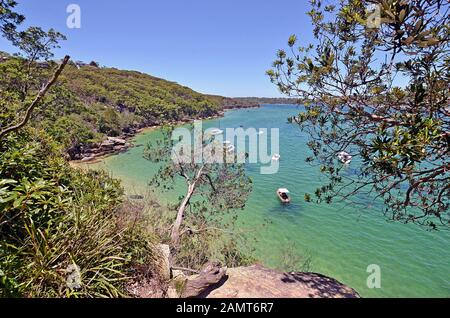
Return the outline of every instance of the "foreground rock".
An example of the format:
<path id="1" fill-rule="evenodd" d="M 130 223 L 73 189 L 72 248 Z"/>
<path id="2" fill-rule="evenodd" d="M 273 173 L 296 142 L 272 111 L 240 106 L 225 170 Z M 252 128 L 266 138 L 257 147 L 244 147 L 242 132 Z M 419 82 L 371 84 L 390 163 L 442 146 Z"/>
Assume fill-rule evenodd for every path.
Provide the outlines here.
<path id="1" fill-rule="evenodd" d="M 203 291 L 200 297 L 213 298 L 358 298 L 360 297 L 355 290 L 340 283 L 334 279 L 319 274 L 311 273 L 282 273 L 274 270 L 268 269 L 260 265 L 256 265 L 248 267 L 230 268 L 226 272 L 226 274 L 220 282 L 211 286 Z M 192 278 L 188 277 L 188 282 Z"/>
<path id="2" fill-rule="evenodd" d="M 188 298 L 201 297 L 203 294 L 208 292 L 211 286 L 215 286 L 221 282 L 224 279 L 227 269 L 226 267 L 221 267 L 219 263 L 212 262 L 205 265 L 198 275 L 192 276 L 186 280 L 181 293 L 181 298 Z"/>

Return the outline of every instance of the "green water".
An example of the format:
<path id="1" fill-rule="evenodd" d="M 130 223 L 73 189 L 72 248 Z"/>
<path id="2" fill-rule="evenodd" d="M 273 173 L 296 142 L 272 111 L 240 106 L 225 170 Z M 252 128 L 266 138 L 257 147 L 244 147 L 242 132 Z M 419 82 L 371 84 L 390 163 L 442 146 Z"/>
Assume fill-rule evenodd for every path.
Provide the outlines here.
<path id="1" fill-rule="evenodd" d="M 306 145 L 306 138 L 299 129 L 286 123 L 286 118 L 298 112 L 295 106 L 267 106 L 257 109 L 234 110 L 227 112 L 224 118 L 210 121 L 204 124 L 208 127 L 233 128 L 241 127 L 268 128 L 279 128 L 281 141 L 280 150 L 281 158 L 279 173 L 272 175 L 260 175 L 258 165 L 249 165 L 247 170 L 254 182 L 254 190 L 245 210 L 241 215 L 242 224 L 249 230 L 253 229 L 257 236 L 256 255 L 267 266 L 276 266 L 280 264 L 281 252 L 287 246 L 295 245 L 295 254 L 311 256 L 312 270 L 335 278 L 354 288 L 364 297 L 450 297 L 450 231 L 429 232 L 417 226 L 388 222 L 382 214 L 381 207 L 374 205 L 359 206 L 338 203 L 318 205 L 304 202 L 303 197 L 306 192 L 312 193 L 321 183 L 322 177 L 318 169 L 310 166 L 305 162 L 308 152 Z M 108 158 L 93 166 L 107 169 L 114 176 L 122 179 L 128 192 L 132 194 L 139 194 L 145 191 L 148 180 L 156 171 L 156 167 L 142 158 L 143 147 L 136 147 L 126 153 Z M 378 264 L 381 269 L 381 289 L 368 289 L 366 282 L 368 275 L 366 271 L 369 264 Z M 274 192 L 281 187 L 286 187 L 290 190 L 293 201 L 289 206 L 281 206 Z M 154 139 L 157 132 L 145 132 L 135 138 L 136 144 L 146 144 L 149 139 Z M 175 192 L 162 195 L 165 199 L 174 199 L 179 195 Z M 182 191 L 179 185 L 176 191 Z M 353 173 L 350 166 L 348 173 Z M 267 226 L 261 227 L 264 222 Z"/>

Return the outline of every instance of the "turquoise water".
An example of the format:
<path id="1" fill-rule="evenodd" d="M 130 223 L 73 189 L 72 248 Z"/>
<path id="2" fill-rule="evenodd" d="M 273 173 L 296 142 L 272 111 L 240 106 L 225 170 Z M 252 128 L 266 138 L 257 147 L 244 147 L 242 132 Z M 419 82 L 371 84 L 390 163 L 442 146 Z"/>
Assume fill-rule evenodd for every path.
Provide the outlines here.
<path id="1" fill-rule="evenodd" d="M 223 118 L 206 122 L 206 127 L 235 128 L 239 127 L 270 128 L 279 128 L 281 141 L 280 150 L 281 157 L 279 173 L 272 175 L 260 175 L 258 165 L 249 165 L 247 170 L 254 182 L 254 189 L 246 208 L 241 214 L 240 218 L 244 228 L 256 235 L 258 240 L 255 244 L 256 256 L 266 265 L 275 267 L 280 265 L 282 251 L 288 246 L 294 246 L 294 252 L 301 256 L 308 255 L 312 260 L 311 270 L 333 277 L 357 290 L 364 297 L 450 297 L 450 231 L 430 232 L 415 225 L 407 225 L 389 222 L 382 214 L 381 207 L 368 202 L 365 207 L 352 204 L 334 203 L 332 205 L 307 203 L 303 199 L 305 192 L 311 193 L 324 180 L 318 167 L 312 167 L 304 161 L 308 154 L 305 135 L 296 127 L 287 123 L 286 118 L 299 112 L 295 106 L 269 105 L 258 109 L 248 109 L 228 111 Z M 93 166 L 107 169 L 114 176 L 122 179 L 128 192 L 133 194 L 145 191 L 148 181 L 156 171 L 156 166 L 142 158 L 143 147 L 136 147 L 126 153 L 108 158 Z M 368 275 L 366 271 L 369 264 L 378 264 L 381 269 L 381 289 L 368 289 L 366 282 Z M 285 206 L 281 205 L 274 192 L 281 187 L 287 187 L 291 192 L 292 204 Z M 135 139 L 136 144 L 146 144 L 149 139 L 155 138 L 156 131 L 139 134 Z M 164 197 L 171 200 L 178 197 L 177 193 L 170 193 Z M 178 186 L 177 191 L 183 190 Z M 261 227 L 263 223 L 268 225 Z"/>

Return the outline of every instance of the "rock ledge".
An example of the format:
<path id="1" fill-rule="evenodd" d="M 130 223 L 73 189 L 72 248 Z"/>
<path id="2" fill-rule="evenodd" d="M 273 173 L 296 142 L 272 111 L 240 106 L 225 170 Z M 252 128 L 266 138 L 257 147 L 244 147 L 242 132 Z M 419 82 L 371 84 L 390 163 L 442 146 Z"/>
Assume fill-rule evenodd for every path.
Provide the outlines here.
<path id="1" fill-rule="evenodd" d="M 284 273 L 269 269 L 261 265 L 255 265 L 247 267 L 230 268 L 226 269 L 226 273 L 220 281 L 204 290 L 201 294 L 195 297 L 206 298 L 360 298 L 359 294 L 353 289 L 344 285 L 336 280 L 317 273 L 308 273 L 298 272 Z M 186 278 L 186 282 L 198 280 L 198 275 L 194 275 Z"/>

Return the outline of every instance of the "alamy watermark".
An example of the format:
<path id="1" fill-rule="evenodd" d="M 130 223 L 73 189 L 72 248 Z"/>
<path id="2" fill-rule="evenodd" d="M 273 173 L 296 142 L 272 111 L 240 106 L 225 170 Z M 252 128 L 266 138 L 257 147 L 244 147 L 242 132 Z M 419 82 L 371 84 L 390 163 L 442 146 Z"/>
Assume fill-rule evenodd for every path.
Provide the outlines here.
<path id="1" fill-rule="evenodd" d="M 366 282 L 368 288 L 371 289 L 380 289 L 381 287 L 381 268 L 379 265 L 375 264 L 370 264 L 367 268 L 366 272 L 370 274 L 369 275 Z"/>
<path id="2" fill-rule="evenodd" d="M 183 127 L 177 128 L 172 132 L 172 141 L 175 142 L 172 152 L 172 161 L 179 163 L 213 164 L 218 163 L 261 164 L 260 171 L 261 174 L 274 174 L 278 172 L 280 155 L 279 154 L 279 128 L 273 128 L 272 129 L 262 128 L 258 129 L 254 128 L 226 128 L 224 131 L 217 128 L 211 128 L 203 131 L 202 121 L 194 121 L 194 130 Z"/>
<path id="3" fill-rule="evenodd" d="M 369 6 L 368 6 L 366 10 L 368 16 L 366 21 L 366 25 L 367 27 L 372 29 L 376 29 L 381 27 L 381 6 L 378 4 L 373 4 Z"/>
<path id="4" fill-rule="evenodd" d="M 81 9 L 79 5 L 77 4 L 69 4 L 66 9 L 66 13 L 69 13 L 69 16 L 67 17 L 66 24 L 69 29 L 80 29 L 81 27 Z"/>

